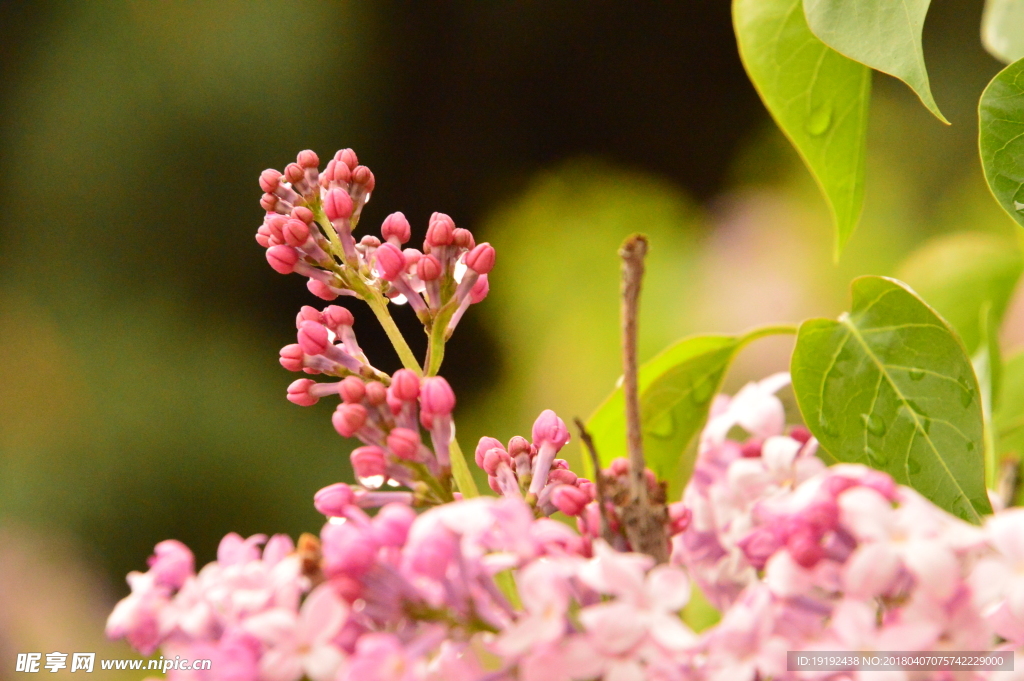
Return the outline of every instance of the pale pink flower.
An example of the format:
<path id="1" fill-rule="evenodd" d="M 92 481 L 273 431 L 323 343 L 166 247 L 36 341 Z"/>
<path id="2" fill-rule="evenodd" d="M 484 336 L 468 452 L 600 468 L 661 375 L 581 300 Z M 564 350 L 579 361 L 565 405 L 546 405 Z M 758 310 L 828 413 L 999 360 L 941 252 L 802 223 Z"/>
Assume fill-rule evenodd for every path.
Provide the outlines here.
<path id="1" fill-rule="evenodd" d="M 342 628 L 348 615 L 348 609 L 330 584 L 322 584 L 309 594 L 298 613 L 286 608 L 275 608 L 247 618 L 241 627 L 259 639 L 268 647 L 259 662 L 261 681 L 297 681 L 305 674 L 312 681 L 331 681 L 344 659 L 344 654 L 332 641 Z"/>

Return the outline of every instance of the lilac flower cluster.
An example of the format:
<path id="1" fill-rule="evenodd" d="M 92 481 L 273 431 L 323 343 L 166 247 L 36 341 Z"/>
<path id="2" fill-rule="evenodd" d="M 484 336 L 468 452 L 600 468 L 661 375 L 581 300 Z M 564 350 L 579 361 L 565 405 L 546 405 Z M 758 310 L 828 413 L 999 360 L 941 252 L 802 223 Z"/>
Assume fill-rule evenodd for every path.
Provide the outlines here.
<path id="1" fill-rule="evenodd" d="M 266 170 L 260 178 L 266 217 L 256 236 L 274 269 L 308 276 L 310 291 L 327 300 L 351 294 L 370 304 L 406 366 L 390 376 L 374 368 L 356 340 L 351 312 L 341 306 L 303 307 L 296 318 L 297 342 L 280 351 L 284 368 L 338 380 L 297 379 L 287 389 L 287 399 L 303 407 L 338 396 L 332 423 L 339 434 L 363 442 L 350 453 L 356 484 L 334 483 L 316 493 L 313 504 L 327 519 L 318 536 L 225 536 L 214 561 L 197 572 L 190 549 L 172 539 L 158 544 L 147 571 L 128 575 L 131 592 L 110 614 L 106 632 L 143 652 L 213 660 L 211 670 L 170 670 L 169 681 L 584 681 L 740 681 L 851 677 L 829 673 L 786 671 L 786 651 L 961 650 L 1024 649 L 1024 509 L 1001 510 L 977 528 L 957 519 L 883 473 L 858 465 L 825 466 L 807 429 L 788 426 L 777 392 L 790 381 L 778 373 L 714 401 L 682 501 L 671 502 L 651 471 L 635 476 L 629 460 L 619 458 L 588 480 L 571 471 L 559 454 L 571 438 L 565 423 L 549 410 L 535 421 L 530 439 L 480 439 L 474 458 L 497 496 L 478 497 L 469 472 L 454 485 L 463 457 L 455 436 L 453 390 L 437 373 L 448 337 L 469 305 L 484 298 L 496 254 L 442 214 L 432 216 L 422 252 L 406 247 L 412 229 L 400 212 L 386 218 L 379 238 L 352 236 L 361 211 L 374 187 L 374 176 L 345 149 L 320 174 L 316 155 L 306 150 L 282 173 Z M 633 550 L 628 531 L 632 487 L 645 493 L 671 552 L 667 564 Z M 408 302 L 425 326 L 429 349 L 421 367 L 387 313 L 387 302 Z M 691 597 L 691 581 L 722 614 L 720 623 L 698 634 L 685 624 L 681 613 Z M 1003 678 L 982 672 L 913 678 Z M 559 512 L 576 520 L 577 530 L 555 518 Z"/>

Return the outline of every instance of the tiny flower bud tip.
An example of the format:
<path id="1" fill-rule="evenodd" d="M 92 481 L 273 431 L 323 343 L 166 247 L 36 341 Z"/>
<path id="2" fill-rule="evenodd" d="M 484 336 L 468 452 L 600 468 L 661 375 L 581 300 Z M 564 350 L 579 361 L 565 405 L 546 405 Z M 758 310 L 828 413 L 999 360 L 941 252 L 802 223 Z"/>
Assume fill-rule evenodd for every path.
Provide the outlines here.
<path id="1" fill-rule="evenodd" d="M 353 184 L 362 185 L 367 192 L 372 192 L 375 186 L 375 179 L 372 173 L 368 167 L 359 165 L 352 170 L 352 180 Z"/>
<path id="2" fill-rule="evenodd" d="M 297 161 L 298 165 L 304 168 L 317 168 L 319 165 L 319 159 L 316 153 L 311 150 L 302 150 L 297 156 Z"/>
<path id="3" fill-rule="evenodd" d="M 327 327 L 317 322 L 311 321 L 304 321 L 299 325 L 298 340 L 300 346 L 306 354 L 313 355 L 317 355 L 322 354 L 330 343 Z"/>
<path id="4" fill-rule="evenodd" d="M 310 278 L 307 283 L 307 288 L 311 294 L 325 301 L 332 301 L 338 298 L 338 294 L 333 291 L 324 283 L 318 280 Z"/>
<path id="5" fill-rule="evenodd" d="M 344 437 L 352 437 L 365 423 L 367 416 L 367 411 L 361 404 L 347 403 L 341 403 L 332 416 L 332 424 L 338 433 Z"/>
<path id="6" fill-rule="evenodd" d="M 562 447 L 569 441 L 570 437 L 568 430 L 564 422 L 551 410 L 545 410 L 540 415 L 535 422 L 533 427 L 532 434 L 534 444 L 538 445 L 543 442 L 548 442 L 558 448 Z"/>
<path id="7" fill-rule="evenodd" d="M 422 281 L 433 281 L 437 279 L 441 276 L 441 262 L 434 256 L 429 254 L 424 256 L 419 260 L 417 272 L 419 277 Z"/>
<path id="8" fill-rule="evenodd" d="M 301 348 L 298 344 L 291 344 L 282 348 L 280 352 L 280 362 L 283 367 L 290 371 L 301 371 L 303 367 L 303 352 Z"/>
<path id="9" fill-rule="evenodd" d="M 259 181 L 260 186 L 263 191 L 268 194 L 272 194 L 278 187 L 280 182 L 281 174 L 280 172 L 274 169 L 266 169 L 261 173 Z"/>
<path id="10" fill-rule="evenodd" d="M 285 245 L 271 246 L 267 251 L 266 255 L 268 262 L 274 270 L 281 274 L 288 274 L 294 271 L 294 268 L 299 259 L 299 255 L 297 251 L 290 246 Z"/>
<path id="11" fill-rule="evenodd" d="M 525 454 L 530 455 L 532 452 L 532 447 L 529 441 L 525 438 L 521 436 L 515 436 L 508 442 L 508 451 L 513 458 Z"/>
<path id="12" fill-rule="evenodd" d="M 381 382 L 373 381 L 366 384 L 366 398 L 369 403 L 374 406 L 380 406 L 386 403 L 387 389 Z"/>
<path id="13" fill-rule="evenodd" d="M 346 166 L 351 170 L 358 166 L 358 159 L 355 153 L 352 149 L 347 148 L 336 152 L 335 159 Z"/>
<path id="14" fill-rule="evenodd" d="M 470 294 L 470 299 L 472 304 L 476 304 L 482 302 L 487 296 L 489 292 L 489 286 L 488 275 L 485 274 L 480 276 L 472 288 Z"/>
<path id="15" fill-rule="evenodd" d="M 336 330 L 346 326 L 350 327 L 354 325 L 354 318 L 351 312 L 346 308 L 341 306 L 334 305 L 326 307 L 323 311 L 323 323 L 332 330 Z"/>
<path id="16" fill-rule="evenodd" d="M 430 221 L 424 245 L 426 251 L 432 247 L 451 245 L 454 240 L 454 223 L 450 217 L 444 214 L 438 213 L 434 213 Z"/>
<path id="17" fill-rule="evenodd" d="M 263 209 L 268 212 L 274 212 L 278 202 L 275 195 L 268 193 L 264 193 L 260 200 L 260 204 Z"/>
<path id="18" fill-rule="evenodd" d="M 477 246 L 467 253 L 465 257 L 465 262 L 468 268 L 480 274 L 487 274 L 492 270 L 495 263 L 495 249 L 488 243 L 484 243 Z"/>
<path id="19" fill-rule="evenodd" d="M 511 461 L 510 457 L 503 447 L 499 446 L 491 449 L 486 452 L 483 457 L 483 468 L 489 476 L 496 476 L 498 468 L 501 464 L 509 465 Z"/>
<path id="20" fill-rule="evenodd" d="M 304 206 L 296 206 L 291 213 L 292 217 L 300 220 L 308 225 L 312 223 L 314 218 L 312 211 L 308 208 Z"/>
<path id="21" fill-rule="evenodd" d="M 308 225 L 302 221 L 297 219 L 290 219 L 285 223 L 284 232 L 285 242 L 290 246 L 298 248 L 302 246 L 308 240 L 310 235 Z"/>
<path id="22" fill-rule="evenodd" d="M 461 228 L 455 228 L 453 231 L 453 242 L 457 247 L 472 250 L 476 245 L 472 234 L 469 230 Z"/>
<path id="23" fill-rule="evenodd" d="M 294 184 L 302 180 L 305 175 L 304 169 L 296 163 L 290 163 L 285 167 L 284 176 L 287 181 Z"/>
<path id="24" fill-rule="evenodd" d="M 390 243 L 385 243 L 378 248 L 376 252 L 377 264 L 377 270 L 380 276 L 387 281 L 395 281 L 403 272 L 405 268 L 405 260 L 401 250 L 397 247 Z"/>
<path id="25" fill-rule="evenodd" d="M 352 504 L 354 495 L 349 485 L 342 483 L 335 483 L 319 490 L 314 496 L 314 505 L 317 511 L 328 517 L 336 517 L 343 516 L 346 508 Z"/>
<path id="26" fill-rule="evenodd" d="M 389 241 L 396 240 L 400 244 L 405 244 L 411 237 L 411 226 L 402 212 L 395 212 L 388 216 L 384 221 L 381 228 L 381 233 L 384 240 Z"/>
<path id="27" fill-rule="evenodd" d="M 322 313 L 311 306 L 302 306 L 296 318 L 296 328 L 298 329 L 304 321 L 322 322 L 323 318 Z"/>
<path id="28" fill-rule="evenodd" d="M 420 392 L 420 379 L 413 371 L 406 369 L 400 369 L 394 373 L 390 389 L 394 396 L 400 400 L 407 402 L 416 400 Z"/>
<path id="29" fill-rule="evenodd" d="M 302 406 L 312 406 L 318 402 L 318 398 L 309 392 L 310 388 L 316 383 L 310 379 L 298 379 L 290 384 L 287 390 L 287 399 L 293 403 Z"/>
<path id="30" fill-rule="evenodd" d="M 502 448 L 501 442 L 492 437 L 483 436 L 480 440 L 475 451 L 475 460 L 478 466 L 483 467 L 483 459 L 488 450 L 496 448 Z"/>
<path id="31" fill-rule="evenodd" d="M 385 475 L 386 471 L 386 466 L 385 453 L 380 447 L 372 446 L 363 446 L 355 449 L 350 453 L 350 458 L 354 473 L 360 478 L 366 478 Z"/>
<path id="32" fill-rule="evenodd" d="M 339 393 L 343 401 L 347 403 L 357 403 L 361 402 L 366 393 L 365 384 L 361 379 L 355 376 L 348 376 L 340 382 Z"/>
<path id="33" fill-rule="evenodd" d="M 353 209 L 353 204 L 350 194 L 340 189 L 337 188 L 329 190 L 324 198 L 323 204 L 325 213 L 328 219 L 333 222 L 339 220 L 343 220 L 347 219 L 351 216 Z"/>
<path id="34" fill-rule="evenodd" d="M 415 431 L 407 428 L 399 427 L 395 427 L 389 434 L 386 441 L 389 449 L 399 458 L 407 461 L 416 459 L 421 442 L 420 435 Z"/>
<path id="35" fill-rule="evenodd" d="M 420 398 L 421 407 L 427 414 L 445 416 L 453 411 L 455 404 L 455 396 L 448 382 L 440 376 L 423 379 Z"/>
<path id="36" fill-rule="evenodd" d="M 574 486 L 566 484 L 562 484 L 554 488 L 551 494 L 551 502 L 557 509 L 566 515 L 571 516 L 578 516 L 590 501 L 589 496 L 582 490 Z"/>

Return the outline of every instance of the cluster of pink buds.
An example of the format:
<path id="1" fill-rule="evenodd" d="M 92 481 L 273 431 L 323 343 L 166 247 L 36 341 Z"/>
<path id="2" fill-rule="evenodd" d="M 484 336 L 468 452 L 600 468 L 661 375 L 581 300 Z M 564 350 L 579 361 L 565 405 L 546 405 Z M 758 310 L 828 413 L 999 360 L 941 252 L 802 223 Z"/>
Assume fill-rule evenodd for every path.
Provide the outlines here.
<path id="1" fill-rule="evenodd" d="M 416 492 L 377 492 L 371 495 L 361 494 L 359 504 L 367 508 L 394 501 L 431 505 L 454 499 L 450 486 L 450 448 L 454 433 L 452 415 L 455 405 L 455 395 L 443 377 L 420 378 L 412 370 L 400 369 L 391 377 L 383 376 L 386 383 L 350 375 L 338 382 L 327 383 L 301 379 L 289 385 L 288 397 L 292 402 L 306 406 L 316 403 L 321 396 L 336 394 L 342 399 L 332 417 L 332 422 L 339 435 L 359 438 L 365 445 L 352 450 L 350 457 L 353 469 L 361 485 L 367 490 L 376 490 L 385 485 L 406 487 Z M 429 434 L 431 447 L 424 444 L 421 434 L 421 427 Z"/>
<path id="2" fill-rule="evenodd" d="M 352 295 L 374 303 L 388 298 L 397 303 L 409 303 L 425 326 L 441 326 L 446 337 L 450 335 L 470 304 L 481 302 L 488 293 L 487 275 L 494 266 L 495 250 L 487 243 L 477 245 L 470 231 L 457 227 L 449 216 L 437 212 L 431 216 L 422 250 L 402 247 L 411 239 L 411 225 L 400 211 L 387 216 L 381 227 L 381 238 L 366 234 L 356 242 L 354 231 L 375 184 L 373 173 L 359 164 L 352 149 L 339 151 L 320 174 L 318 156 L 308 149 L 282 172 L 268 168 L 260 175 L 260 185 L 264 192 L 261 205 L 267 212 L 255 238 L 266 249 L 269 264 L 281 274 L 296 273 L 309 278 L 308 287 L 313 294 L 330 302 L 341 295 Z"/>
<path id="3" fill-rule="evenodd" d="M 302 371 L 308 374 L 322 374 L 340 377 L 352 375 L 388 380 L 387 376 L 372 366 L 358 344 L 353 329 L 354 317 L 345 307 L 331 305 L 320 311 L 310 306 L 303 306 L 296 320 L 297 342 L 286 346 L 280 350 L 280 364 L 290 371 Z M 321 397 L 337 393 L 337 384 L 317 384 L 307 379 L 293 382 L 288 391 L 288 399 L 296 404 L 307 406 L 314 404 Z"/>

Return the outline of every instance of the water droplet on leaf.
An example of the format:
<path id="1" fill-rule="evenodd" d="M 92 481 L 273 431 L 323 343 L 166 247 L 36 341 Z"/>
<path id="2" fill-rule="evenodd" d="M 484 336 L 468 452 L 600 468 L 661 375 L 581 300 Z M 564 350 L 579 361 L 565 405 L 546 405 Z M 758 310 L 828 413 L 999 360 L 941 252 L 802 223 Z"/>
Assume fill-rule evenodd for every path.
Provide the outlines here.
<path id="1" fill-rule="evenodd" d="M 657 437 L 664 438 L 670 438 L 675 431 L 675 422 L 673 414 L 671 410 L 666 410 L 653 420 L 644 424 L 644 433 Z"/>
<path id="2" fill-rule="evenodd" d="M 824 435 L 831 437 L 835 437 L 839 435 L 838 429 L 829 421 L 823 417 L 819 419 L 819 428 Z"/>
<path id="3" fill-rule="evenodd" d="M 962 388 L 960 396 L 960 400 L 963 407 L 968 407 L 974 401 L 975 397 L 975 391 L 972 389 Z"/>
<path id="4" fill-rule="evenodd" d="M 884 463 L 884 459 L 879 452 L 870 446 L 865 446 L 864 451 L 871 465 L 875 467 L 879 467 Z"/>
<path id="5" fill-rule="evenodd" d="M 912 369 L 908 371 L 909 378 L 913 381 L 919 381 L 923 379 L 925 375 L 925 371 L 918 369 Z"/>
<path id="6" fill-rule="evenodd" d="M 831 104 L 827 103 L 816 108 L 809 116 L 806 123 L 806 131 L 813 136 L 819 136 L 828 131 L 832 121 L 832 108 Z"/>
<path id="7" fill-rule="evenodd" d="M 887 425 L 881 417 L 876 414 L 861 414 L 861 417 L 865 424 L 867 431 L 874 436 L 880 437 L 884 435 L 887 429 Z"/>
<path id="8" fill-rule="evenodd" d="M 910 458 L 907 463 L 908 472 L 912 475 L 915 475 L 921 472 L 922 467 L 919 461 L 913 458 Z"/>

